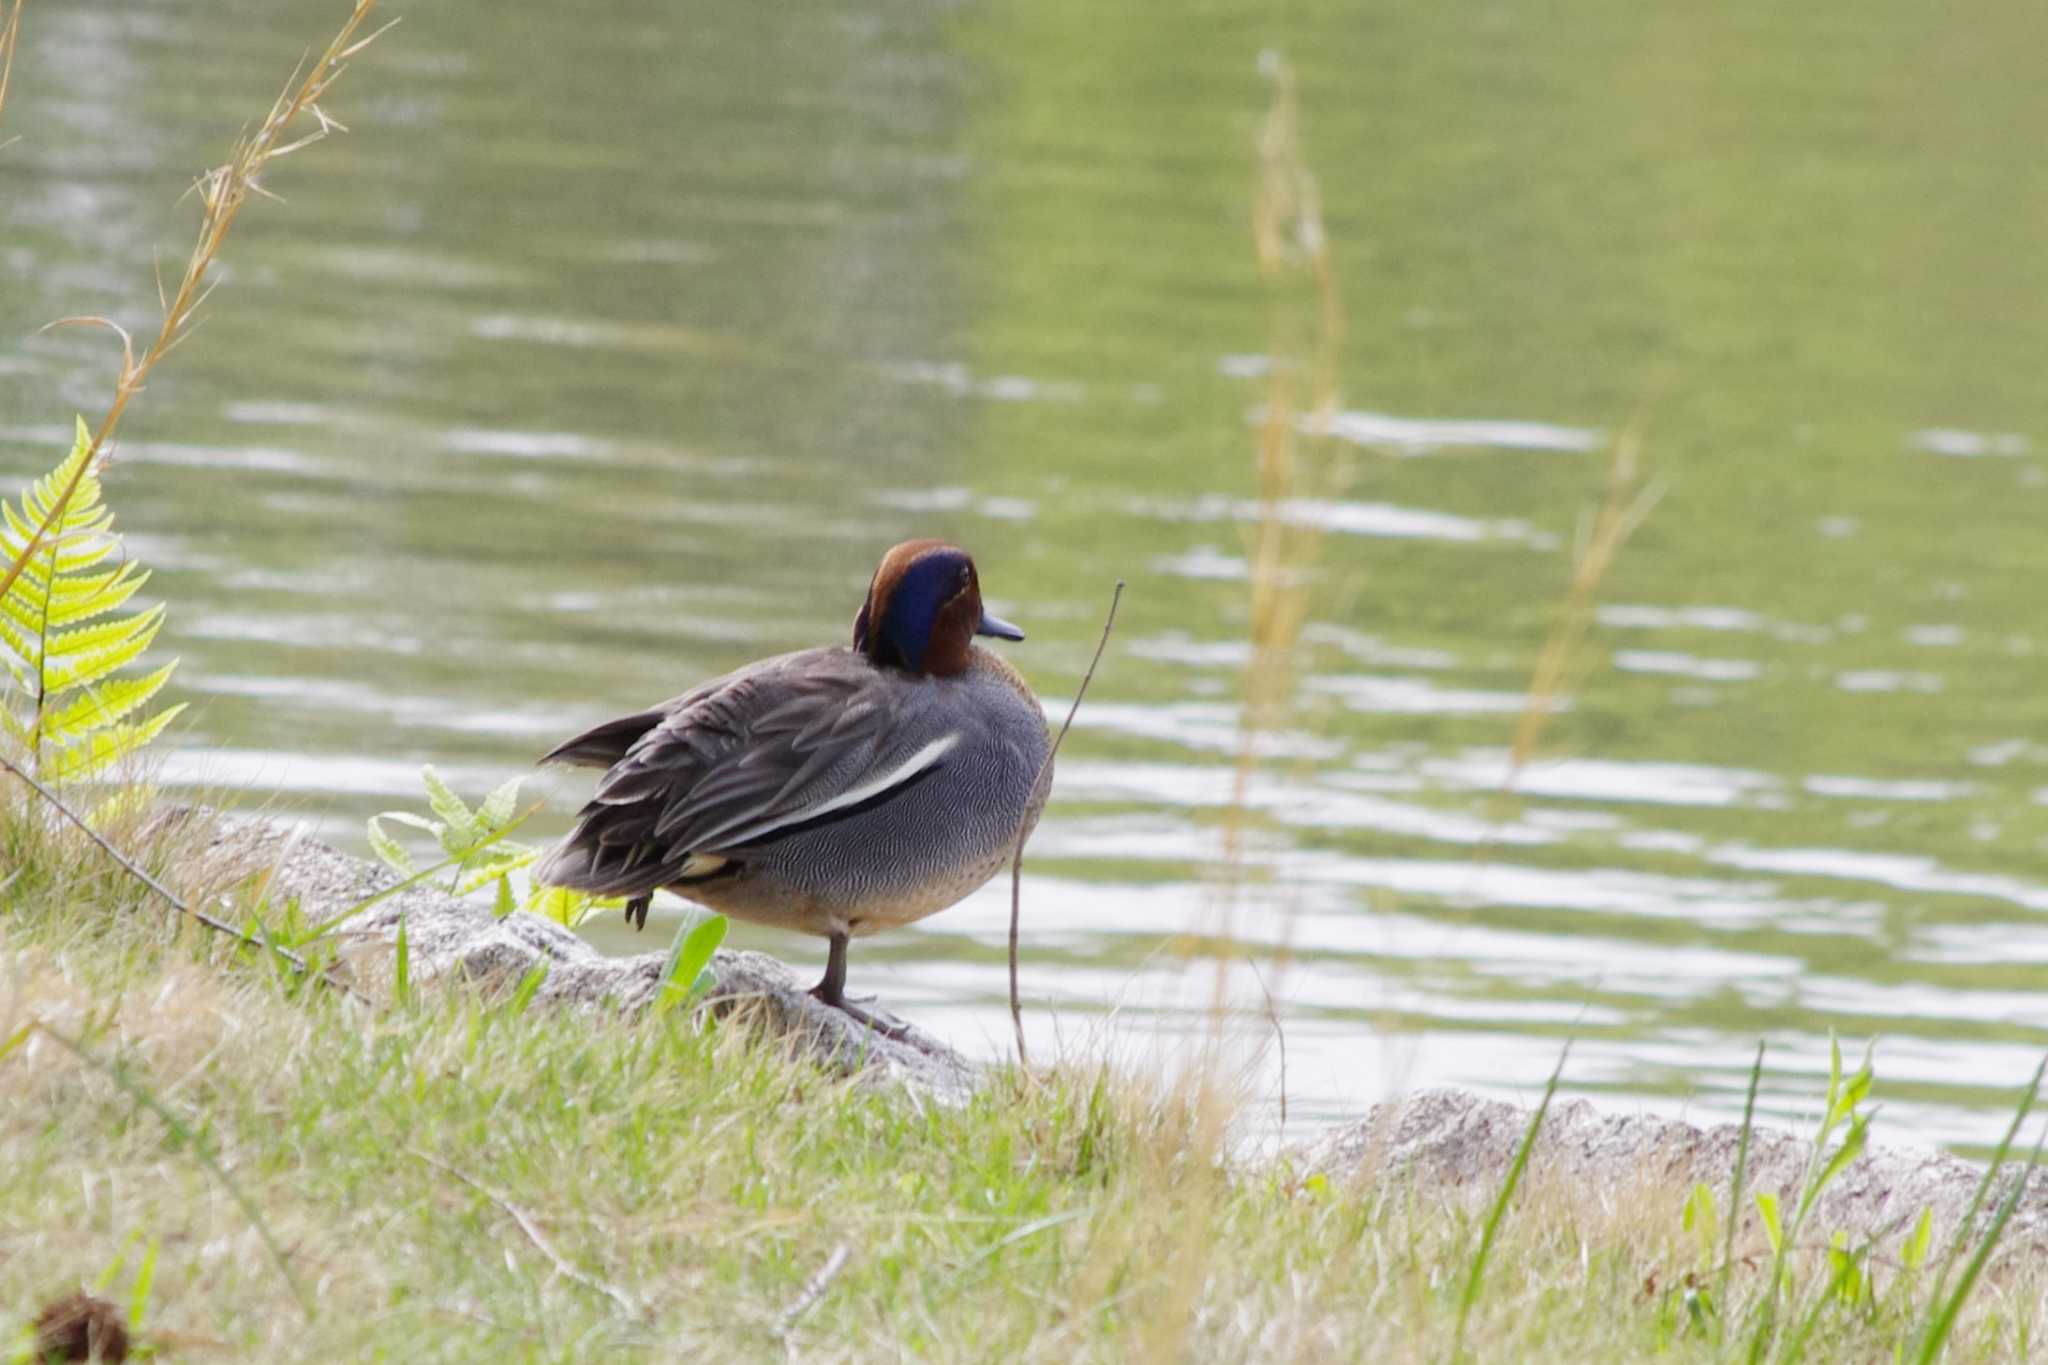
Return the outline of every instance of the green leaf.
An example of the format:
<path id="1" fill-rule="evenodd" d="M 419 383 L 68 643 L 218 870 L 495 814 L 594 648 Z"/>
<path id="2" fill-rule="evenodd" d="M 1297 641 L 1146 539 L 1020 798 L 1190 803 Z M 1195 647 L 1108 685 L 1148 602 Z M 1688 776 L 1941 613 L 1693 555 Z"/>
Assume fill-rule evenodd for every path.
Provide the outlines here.
<path id="1" fill-rule="evenodd" d="M 503 919 L 516 909 L 516 904 L 508 877 L 501 876 L 498 880 L 494 900 L 493 914 L 495 918 Z"/>
<path id="2" fill-rule="evenodd" d="M 410 1002 L 410 978 L 409 943 L 405 916 L 400 915 L 396 934 L 394 992 L 397 1001 L 402 1007 Z"/>
<path id="3" fill-rule="evenodd" d="M 395 818 L 398 813 L 387 812 L 383 815 L 370 817 L 367 822 L 366 831 L 367 842 L 375 855 L 388 866 L 404 875 L 412 876 L 415 870 L 413 861 L 406 849 L 383 829 L 382 820 L 388 817 Z"/>
<path id="4" fill-rule="evenodd" d="M 469 808 L 440 777 L 432 765 L 424 765 L 420 774 L 428 794 L 430 807 L 447 827 L 442 837 L 443 846 L 452 855 L 475 846 L 478 836 L 476 820 Z"/>
<path id="5" fill-rule="evenodd" d="M 0 1061 L 4 1061 L 6 1057 L 24 1043 L 37 1027 L 36 1023 L 32 1021 L 22 1025 L 0 1045 Z"/>
<path id="6" fill-rule="evenodd" d="M 552 920 L 572 930 L 594 914 L 607 909 L 616 909 L 624 905 L 624 899 L 615 897 L 596 897 L 583 892 L 557 886 L 535 886 L 531 891 L 523 908 L 529 912 Z"/>
<path id="7" fill-rule="evenodd" d="M 140 657 L 157 636 L 164 619 L 164 607 L 160 603 L 139 614 L 51 633 L 43 641 L 43 680 L 49 692 L 56 693 L 94 682 Z"/>
<path id="8" fill-rule="evenodd" d="M 1900 1255 L 1902 1264 L 1909 1270 L 1917 1270 L 1925 1264 L 1931 1249 L 1932 1225 L 1932 1205 L 1924 1208 L 1912 1232 L 1901 1247 Z"/>
<path id="9" fill-rule="evenodd" d="M 444 828 L 439 822 L 431 820 L 412 812 L 393 810 L 379 813 L 378 819 L 386 819 L 426 833 L 438 841 Z"/>
<path id="10" fill-rule="evenodd" d="M 1683 1209 L 1683 1227 L 1694 1235 L 1703 1259 L 1711 1258 L 1716 1237 L 1718 1220 L 1715 1197 L 1711 1188 L 1703 1181 L 1697 1183 Z"/>
<path id="11" fill-rule="evenodd" d="M 41 723 L 46 741 L 61 744 L 111 725 L 149 702 L 168 680 L 179 662 L 173 659 L 147 675 L 111 681 L 85 690 L 54 712 L 46 712 Z"/>
<path id="12" fill-rule="evenodd" d="M 141 1328 L 145 1319 L 161 1244 L 160 1238 L 153 1237 L 147 1248 L 131 1289 L 128 1316 L 128 1323 L 131 1331 Z"/>
<path id="13" fill-rule="evenodd" d="M 724 915 L 712 914 L 701 918 L 676 935 L 662 974 L 660 991 L 654 1004 L 655 1017 L 660 1018 L 679 1005 L 685 1004 L 696 997 L 710 961 L 725 937 L 729 922 Z"/>
<path id="14" fill-rule="evenodd" d="M 1853 1121 L 1848 1135 L 1829 1159 L 1817 1180 L 1813 1182 L 1802 1204 L 1810 1205 L 1819 1195 L 1841 1172 L 1862 1153 L 1867 1142 L 1870 1119 L 1869 1115 L 1857 1115 Z"/>
<path id="15" fill-rule="evenodd" d="M 509 1002 L 510 1011 L 516 1014 L 525 1012 L 546 979 L 549 971 L 548 962 L 543 959 L 535 962 L 522 977 Z"/>
<path id="16" fill-rule="evenodd" d="M 1830 1068 L 1825 1100 L 1825 1116 L 1822 1126 L 1823 1135 L 1835 1125 L 1841 1091 L 1841 1055 L 1838 1037 L 1830 1030 Z"/>
<path id="17" fill-rule="evenodd" d="M 179 711 L 175 707 L 151 717 L 143 713 L 169 679 L 175 660 L 142 677 L 116 678 L 153 643 L 164 621 L 162 604 L 132 613 L 123 610 L 150 578 L 147 568 L 126 556 L 91 461 L 92 439 L 81 418 L 75 421 L 74 446 L 54 470 L 31 483 L 15 501 L 0 504 L 0 659 L 7 696 L 0 696 L 0 727 L 23 743 L 39 776 L 59 782 L 96 776 L 155 738 Z"/>
<path id="18" fill-rule="evenodd" d="M 122 607 L 147 581 L 151 574 L 130 563 L 108 572 L 57 579 L 48 591 L 47 628 L 53 629 L 93 619 Z"/>
<path id="19" fill-rule="evenodd" d="M 1782 1254 L 1783 1235 L 1776 1195 L 1760 1190 L 1755 1196 L 1755 1201 L 1774 1255 Z"/>
<path id="20" fill-rule="evenodd" d="M 92 734 L 82 741 L 64 747 L 48 770 L 49 776 L 59 782 L 94 776 L 146 745 L 186 708 L 184 703 L 179 703 L 139 723 L 131 724 L 124 723 Z"/>
<path id="21" fill-rule="evenodd" d="M 478 809 L 477 824 L 486 833 L 499 831 L 509 823 L 515 811 L 518 792 L 527 778 L 523 775 L 510 778 L 492 791 Z"/>
<path id="22" fill-rule="evenodd" d="M 1867 1050 L 1865 1058 L 1858 1072 L 1847 1082 L 1842 1099 L 1842 1110 L 1846 1114 L 1851 1112 L 1869 1096 L 1874 1084 L 1874 1072 L 1871 1054 Z"/>
<path id="23" fill-rule="evenodd" d="M 540 857 L 540 849 L 518 846 L 511 851 L 464 870 L 456 882 L 455 894 L 459 896 L 469 895 L 491 882 L 502 878 L 531 864 Z"/>

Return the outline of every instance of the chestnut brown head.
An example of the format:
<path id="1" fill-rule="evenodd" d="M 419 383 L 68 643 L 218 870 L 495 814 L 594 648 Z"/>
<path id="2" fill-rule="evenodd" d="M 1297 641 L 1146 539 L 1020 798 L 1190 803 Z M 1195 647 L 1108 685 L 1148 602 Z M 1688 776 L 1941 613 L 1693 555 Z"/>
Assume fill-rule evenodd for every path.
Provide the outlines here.
<path id="1" fill-rule="evenodd" d="M 975 566 L 966 551 L 942 541 L 926 539 L 901 543 L 883 555 L 854 626 L 853 644 L 878 666 L 943 676 L 957 675 L 968 667 L 973 636 L 980 635 L 1013 640 L 1023 640 L 1024 631 L 983 609 Z"/>

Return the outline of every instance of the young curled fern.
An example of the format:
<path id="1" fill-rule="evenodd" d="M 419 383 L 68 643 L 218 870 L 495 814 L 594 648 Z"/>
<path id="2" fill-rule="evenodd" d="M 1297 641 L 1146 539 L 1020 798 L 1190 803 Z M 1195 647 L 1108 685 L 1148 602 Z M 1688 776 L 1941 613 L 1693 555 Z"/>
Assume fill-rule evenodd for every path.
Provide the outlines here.
<path id="1" fill-rule="evenodd" d="M 39 777 L 53 782 L 95 777 L 157 736 L 183 708 L 183 703 L 149 715 L 144 712 L 176 668 L 176 659 L 146 673 L 115 676 L 136 662 L 156 637 L 165 615 L 161 604 L 136 612 L 121 611 L 150 575 L 126 554 L 91 467 L 91 434 L 80 418 L 72 451 L 50 474 L 26 487 L 18 502 L 0 501 L 0 569 L 19 570 L 0 598 L 0 663 L 6 670 L 5 696 L 0 696 L 0 727 Z"/>

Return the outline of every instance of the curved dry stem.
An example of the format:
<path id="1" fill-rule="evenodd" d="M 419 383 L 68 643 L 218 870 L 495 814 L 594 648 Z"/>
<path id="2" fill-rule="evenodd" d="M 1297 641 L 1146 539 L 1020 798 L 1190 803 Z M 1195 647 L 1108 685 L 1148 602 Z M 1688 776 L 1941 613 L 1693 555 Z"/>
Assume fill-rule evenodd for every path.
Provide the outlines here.
<path id="1" fill-rule="evenodd" d="M 1008 945 L 1009 999 L 1020 1066 L 1028 1069 L 1029 1060 L 1021 1019 L 1021 1002 L 1019 988 L 1019 949 L 1021 906 L 1021 861 L 1029 830 L 1019 835 L 1011 867 L 1011 910 Z M 1044 780 L 1071 726 L 1100 662 L 1113 628 L 1119 603 L 1126 584 L 1122 578 L 1115 582 L 1100 638 L 1065 719 L 1034 780 L 1034 790 Z"/>

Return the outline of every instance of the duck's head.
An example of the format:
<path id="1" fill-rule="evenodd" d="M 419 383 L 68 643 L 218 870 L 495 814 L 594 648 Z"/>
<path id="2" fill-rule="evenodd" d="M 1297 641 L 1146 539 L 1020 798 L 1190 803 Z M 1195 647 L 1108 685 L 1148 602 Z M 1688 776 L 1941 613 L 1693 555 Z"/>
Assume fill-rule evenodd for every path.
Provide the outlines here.
<path id="1" fill-rule="evenodd" d="M 975 566 L 966 551 L 942 541 L 926 539 L 900 543 L 882 557 L 854 626 L 853 645 L 878 666 L 897 668 L 913 674 L 956 675 L 967 668 L 975 634 L 1020 641 L 1024 631 L 983 609 Z"/>

